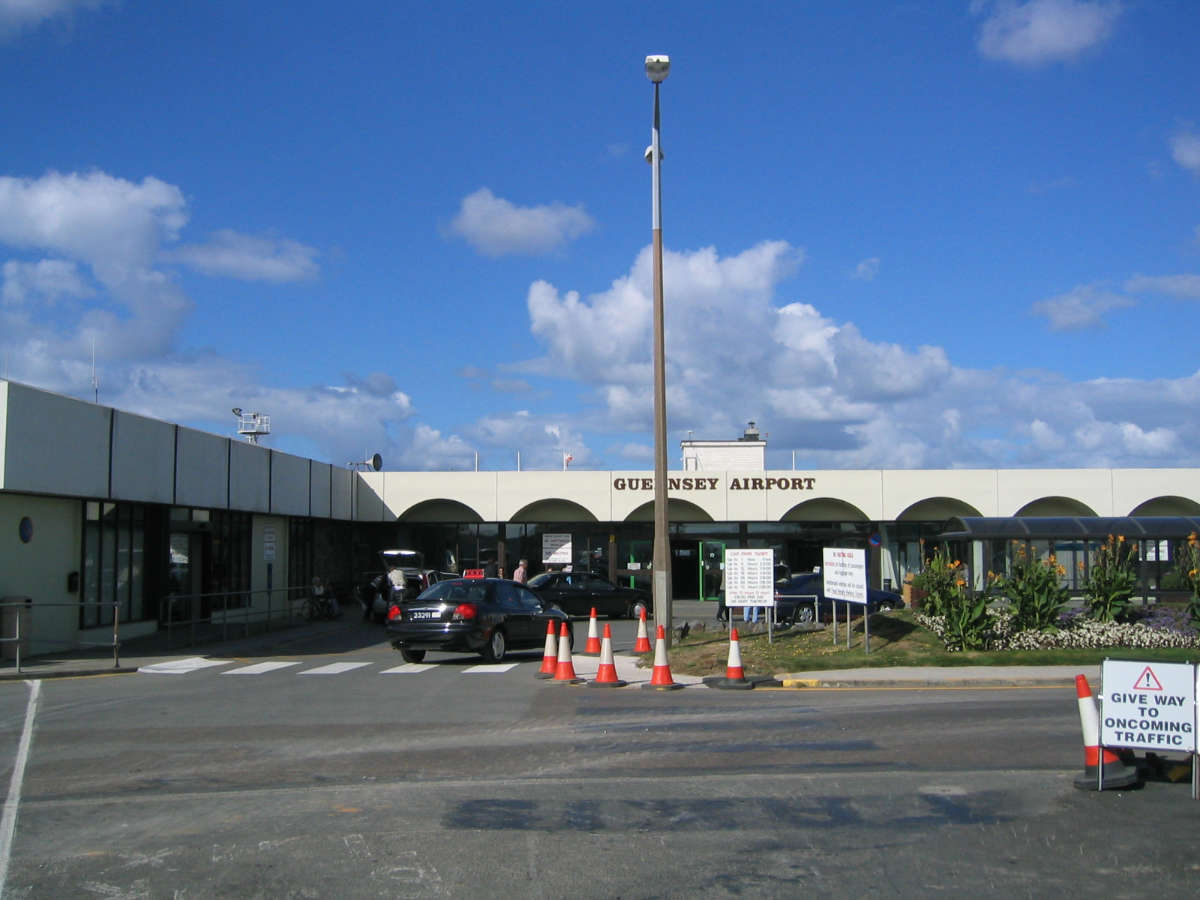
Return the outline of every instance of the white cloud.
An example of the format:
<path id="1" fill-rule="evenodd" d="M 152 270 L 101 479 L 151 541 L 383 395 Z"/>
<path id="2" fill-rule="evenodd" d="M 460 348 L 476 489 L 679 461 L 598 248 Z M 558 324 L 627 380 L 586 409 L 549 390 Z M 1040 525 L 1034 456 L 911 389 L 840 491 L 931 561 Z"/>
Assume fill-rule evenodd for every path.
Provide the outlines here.
<path id="1" fill-rule="evenodd" d="M 1112 0 L 1028 0 L 1024 3 L 1014 0 L 974 0 L 971 11 L 987 15 L 981 26 L 978 48 L 985 57 L 1030 66 L 1056 61 L 1073 59 L 1108 38 L 1121 11 L 1120 3 Z"/>
<path id="2" fill-rule="evenodd" d="M 1171 141 L 1172 156 L 1176 163 L 1195 174 L 1200 175 L 1200 135 L 1192 133 L 1185 133 L 1174 136 Z"/>
<path id="3" fill-rule="evenodd" d="M 0 0 L 0 35 L 13 32 L 26 27 L 33 27 L 52 18 L 69 15 L 76 10 L 100 8 L 110 0 Z"/>
<path id="4" fill-rule="evenodd" d="M 1187 299 L 1200 299 L 1200 275 L 1192 274 L 1181 274 L 1168 276 L 1136 276 L 1128 280 L 1125 285 L 1125 289 L 1130 292 L 1161 294 Z"/>
<path id="5" fill-rule="evenodd" d="M 860 261 L 856 266 L 854 271 L 851 276 L 853 279 L 865 281 L 869 282 L 874 280 L 878 273 L 881 260 L 877 257 L 872 257 Z"/>
<path id="6" fill-rule="evenodd" d="M 318 251 L 293 240 L 250 236 L 226 229 L 215 232 L 206 244 L 182 246 L 164 255 L 165 259 L 183 263 L 207 275 L 214 276 L 226 276 L 250 281 L 291 282 L 313 278 L 319 273 L 315 259 Z"/>
<path id="7" fill-rule="evenodd" d="M 1075 331 L 1106 327 L 1105 314 L 1113 310 L 1131 307 L 1135 303 L 1130 298 L 1089 286 L 1078 286 L 1069 292 L 1034 303 L 1031 308 L 1032 313 L 1046 318 L 1052 331 Z"/>
<path id="8" fill-rule="evenodd" d="M 459 212 L 450 224 L 450 232 L 462 237 L 478 251 L 492 257 L 508 255 L 539 255 L 554 251 L 592 229 L 594 222 L 581 206 L 567 206 L 559 203 L 529 207 L 520 207 L 505 199 L 496 197 L 486 186 L 462 199 Z"/>
<path id="9" fill-rule="evenodd" d="M 0 288 L 0 302 L 11 305 L 22 304 L 40 299 L 52 306 L 63 298 L 83 298 L 92 296 L 96 293 L 80 274 L 75 262 L 56 259 L 43 259 L 33 263 L 11 260 L 3 263 L 3 284 Z"/>

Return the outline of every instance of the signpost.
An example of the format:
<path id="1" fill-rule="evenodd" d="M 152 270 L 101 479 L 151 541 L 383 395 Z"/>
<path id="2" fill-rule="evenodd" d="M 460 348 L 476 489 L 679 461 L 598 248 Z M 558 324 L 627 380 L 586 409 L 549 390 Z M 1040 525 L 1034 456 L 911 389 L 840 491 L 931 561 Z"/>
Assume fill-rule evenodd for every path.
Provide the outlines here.
<path id="1" fill-rule="evenodd" d="M 869 654 L 869 629 L 867 612 L 866 555 L 864 549 L 838 548 L 825 547 L 823 551 L 823 564 L 824 596 L 832 602 L 839 600 L 864 606 L 864 651 Z M 849 607 L 847 607 L 847 647 L 850 640 Z"/>
<path id="2" fill-rule="evenodd" d="M 1102 667 L 1103 689 L 1100 746 L 1196 753 L 1197 669 L 1193 664 L 1105 660 Z M 1193 799 L 1197 799 L 1197 760 L 1193 757 Z"/>
<path id="3" fill-rule="evenodd" d="M 774 551 L 770 549 L 727 549 L 725 551 L 725 592 L 727 609 L 751 607 L 763 607 L 767 613 L 769 643 L 773 643 L 774 601 Z"/>
<path id="4" fill-rule="evenodd" d="M 543 533 L 543 541 L 542 560 L 543 564 L 568 565 L 572 563 L 572 535 L 568 533 Z"/>

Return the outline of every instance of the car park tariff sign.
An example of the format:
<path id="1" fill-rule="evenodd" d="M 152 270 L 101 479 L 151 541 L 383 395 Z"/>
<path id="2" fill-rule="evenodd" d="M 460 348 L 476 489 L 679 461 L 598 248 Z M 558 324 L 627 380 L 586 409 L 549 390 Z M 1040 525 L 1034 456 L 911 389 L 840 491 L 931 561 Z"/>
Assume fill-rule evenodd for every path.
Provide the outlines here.
<path id="1" fill-rule="evenodd" d="M 1196 753 L 1196 667 L 1189 664 L 1105 660 L 1102 667 L 1103 699 L 1100 742 L 1102 746 L 1187 752 Z"/>
<path id="2" fill-rule="evenodd" d="M 727 607 L 763 607 L 774 606 L 774 551 L 770 549 L 725 549 L 725 603 Z"/>

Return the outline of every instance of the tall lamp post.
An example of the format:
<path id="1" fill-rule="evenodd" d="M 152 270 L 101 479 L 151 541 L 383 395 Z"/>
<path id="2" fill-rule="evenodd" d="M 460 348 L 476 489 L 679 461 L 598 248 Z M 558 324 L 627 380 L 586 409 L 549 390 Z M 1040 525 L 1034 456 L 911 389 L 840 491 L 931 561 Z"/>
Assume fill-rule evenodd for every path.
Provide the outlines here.
<path id="1" fill-rule="evenodd" d="M 652 55 L 645 58 L 645 72 L 654 85 L 652 141 L 646 153 L 652 168 L 653 299 L 654 338 L 654 435 L 655 457 L 654 492 L 654 526 L 652 586 L 655 624 L 664 626 L 666 641 L 670 643 L 672 618 L 671 569 L 667 485 L 665 339 L 663 284 L 661 203 L 660 86 L 669 73 L 670 61 L 667 55 Z"/>

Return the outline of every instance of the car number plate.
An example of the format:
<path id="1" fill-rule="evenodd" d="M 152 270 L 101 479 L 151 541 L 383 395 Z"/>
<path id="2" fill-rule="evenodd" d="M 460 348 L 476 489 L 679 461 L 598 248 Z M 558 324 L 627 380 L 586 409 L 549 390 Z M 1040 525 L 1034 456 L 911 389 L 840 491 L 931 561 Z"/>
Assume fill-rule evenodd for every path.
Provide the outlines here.
<path id="1" fill-rule="evenodd" d="M 435 610 L 415 610 L 410 615 L 411 619 L 418 620 L 422 619 L 426 620 L 435 618 L 437 614 Z"/>

